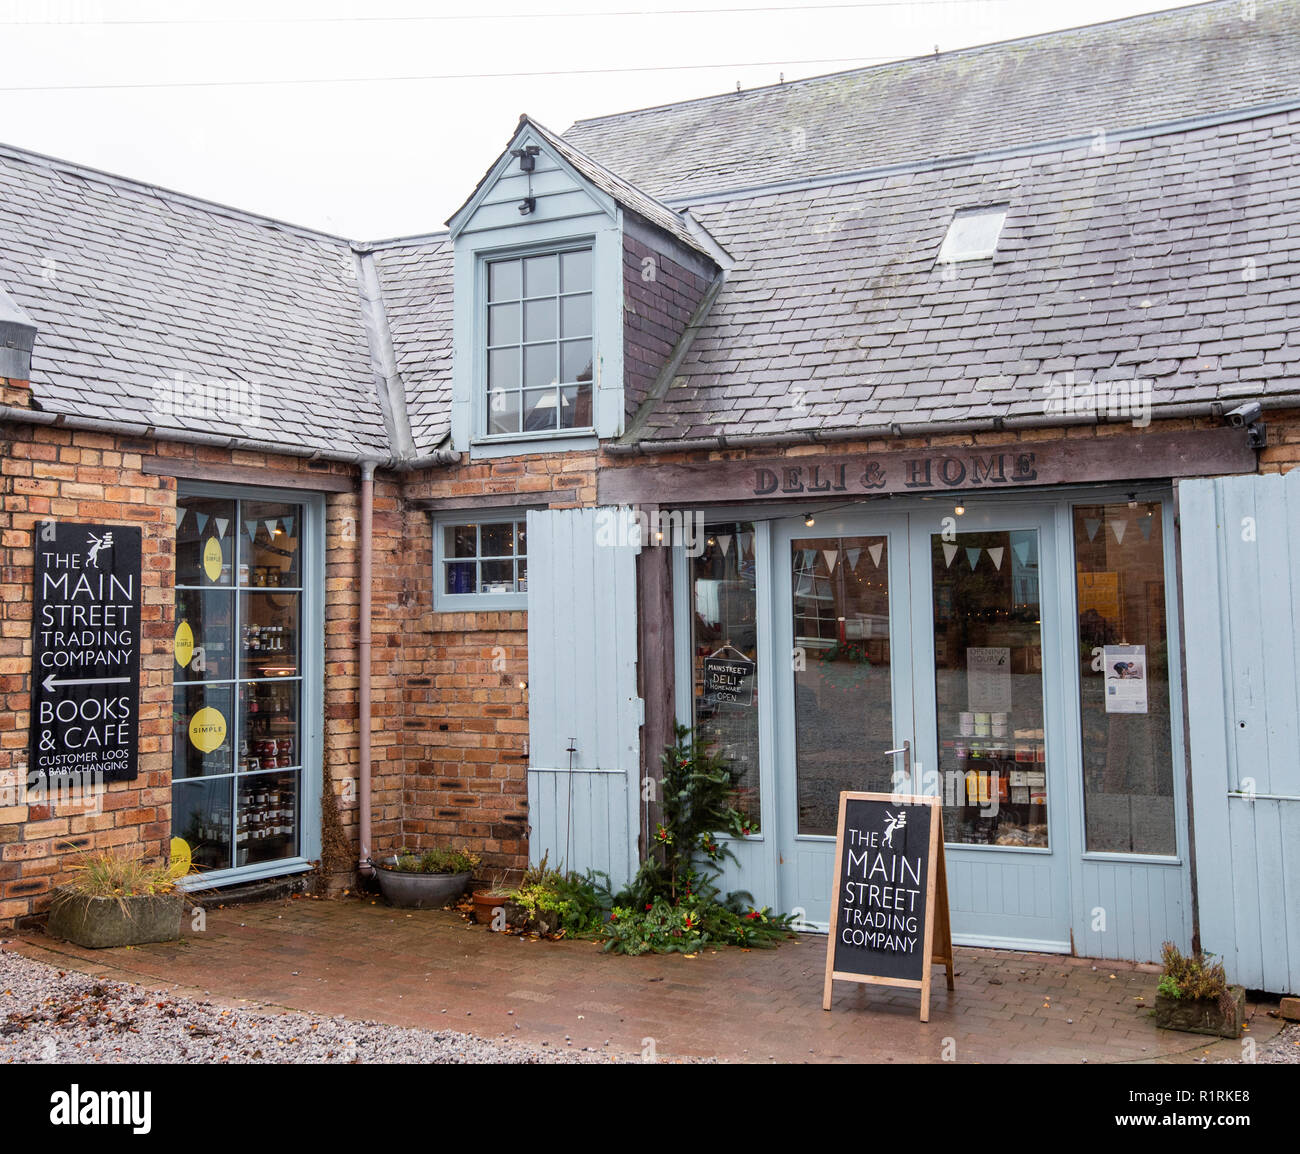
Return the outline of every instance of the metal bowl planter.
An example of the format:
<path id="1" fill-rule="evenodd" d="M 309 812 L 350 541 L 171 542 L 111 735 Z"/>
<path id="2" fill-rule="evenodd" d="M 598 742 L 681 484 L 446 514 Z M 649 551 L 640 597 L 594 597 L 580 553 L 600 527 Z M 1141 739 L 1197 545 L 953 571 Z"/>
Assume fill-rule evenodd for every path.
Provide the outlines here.
<path id="1" fill-rule="evenodd" d="M 396 870 L 397 858 L 393 856 L 375 864 L 381 894 L 389 904 L 400 908 L 429 909 L 440 908 L 462 895 L 471 877 L 472 872 L 444 873 L 407 872 Z"/>
<path id="2" fill-rule="evenodd" d="M 82 894 L 69 887 L 59 887 L 52 902 L 46 929 L 49 934 L 87 948 L 117 947 L 179 940 L 185 897 L 179 893 L 115 897 L 99 897 Z"/>

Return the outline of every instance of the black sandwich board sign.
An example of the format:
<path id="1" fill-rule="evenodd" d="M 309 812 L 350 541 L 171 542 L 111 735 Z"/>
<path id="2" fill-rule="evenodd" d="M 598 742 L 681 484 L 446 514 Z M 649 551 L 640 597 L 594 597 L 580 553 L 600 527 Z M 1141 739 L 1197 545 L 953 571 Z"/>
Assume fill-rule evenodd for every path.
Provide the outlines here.
<path id="1" fill-rule="evenodd" d="M 948 990 L 955 988 L 942 831 L 942 798 L 861 792 L 840 793 L 834 890 L 832 895 L 823 1002 L 824 1011 L 831 1008 L 832 981 L 840 980 L 915 988 L 921 991 L 920 1021 L 928 1021 L 932 964 L 945 965 Z"/>
<path id="2" fill-rule="evenodd" d="M 61 784 L 133 780 L 137 777 L 141 608 L 141 528 L 46 521 L 34 526 L 33 652 L 28 790 L 58 788 Z"/>

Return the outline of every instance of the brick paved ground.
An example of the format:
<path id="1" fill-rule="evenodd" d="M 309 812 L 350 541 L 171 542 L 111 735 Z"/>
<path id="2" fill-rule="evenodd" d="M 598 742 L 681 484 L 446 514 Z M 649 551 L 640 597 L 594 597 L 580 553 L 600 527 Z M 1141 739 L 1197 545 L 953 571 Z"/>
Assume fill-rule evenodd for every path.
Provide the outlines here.
<path id="1" fill-rule="evenodd" d="M 151 986 L 199 990 L 217 999 L 254 1002 L 408 1026 L 457 1029 L 490 1038 L 505 1033 L 538 1044 L 593 1046 L 637 1055 L 650 1038 L 659 1057 L 714 1056 L 730 1061 L 940 1062 L 949 1038 L 957 1061 L 979 1063 L 1186 1061 L 1240 1056 L 1240 1045 L 1155 1029 L 1144 1009 L 1153 1004 L 1157 977 L 1152 968 L 1043 955 L 957 949 L 957 990 L 950 995 L 938 974 L 930 1023 L 919 1023 L 916 993 L 837 983 L 832 1013 L 820 1010 L 826 938 L 809 935 L 770 951 L 719 950 L 692 957 L 614 957 L 584 942 L 539 942 L 491 933 L 450 911 L 407 912 L 356 899 L 329 902 L 300 898 L 208 911 L 206 930 L 180 942 L 108 951 L 83 950 L 36 932 L 19 935 L 3 947 L 68 968 Z M 1277 1032 L 1277 1022 L 1256 1012 L 1251 1029 L 1260 1043 Z"/>

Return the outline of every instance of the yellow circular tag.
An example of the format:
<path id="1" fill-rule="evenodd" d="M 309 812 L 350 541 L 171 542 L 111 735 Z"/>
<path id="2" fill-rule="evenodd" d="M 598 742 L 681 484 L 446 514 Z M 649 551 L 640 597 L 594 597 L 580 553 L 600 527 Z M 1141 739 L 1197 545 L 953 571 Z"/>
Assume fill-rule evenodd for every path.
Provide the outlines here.
<path id="1" fill-rule="evenodd" d="M 208 539 L 203 552 L 203 569 L 211 581 L 216 582 L 221 575 L 224 557 L 220 541 L 215 536 Z"/>
<path id="2" fill-rule="evenodd" d="M 190 846 L 183 838 L 173 837 L 170 843 L 170 863 L 168 869 L 169 875 L 174 878 L 184 877 L 192 871 L 192 854 Z"/>
<path id="3" fill-rule="evenodd" d="M 187 734 L 192 744 L 203 753 L 209 753 L 215 750 L 222 744 L 227 732 L 227 722 L 223 715 L 214 707 L 204 707 L 195 713 L 190 720 Z"/>
<path id="4" fill-rule="evenodd" d="M 176 663 L 183 668 L 187 667 L 193 655 L 194 647 L 194 636 L 191 628 L 187 621 L 181 621 L 176 630 L 174 642 L 174 654 Z"/>

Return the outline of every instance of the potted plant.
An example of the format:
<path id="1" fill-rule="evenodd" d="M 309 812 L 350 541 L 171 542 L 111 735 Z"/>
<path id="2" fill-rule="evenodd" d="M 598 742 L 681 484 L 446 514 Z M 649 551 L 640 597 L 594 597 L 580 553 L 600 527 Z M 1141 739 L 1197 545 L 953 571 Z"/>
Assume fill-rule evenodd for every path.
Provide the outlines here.
<path id="1" fill-rule="evenodd" d="M 91 949 L 178 940 L 185 896 L 177 891 L 175 871 L 166 866 L 105 851 L 88 855 L 73 866 L 74 879 L 55 890 L 46 929 L 52 935 Z"/>
<path id="2" fill-rule="evenodd" d="M 1162 951 L 1163 971 L 1158 987 L 1155 1014 L 1156 1025 L 1162 1028 L 1233 1038 L 1240 1036 L 1245 1020 L 1245 992 L 1242 986 L 1229 986 L 1222 963 L 1208 960 L 1214 956 L 1198 951 L 1186 957 L 1170 942 L 1165 942 Z"/>
<path id="3" fill-rule="evenodd" d="M 389 904 L 403 908 L 440 908 L 463 893 L 480 859 L 478 855 L 463 849 L 434 848 L 421 852 L 402 849 L 390 857 L 374 862 L 381 892 Z"/>
<path id="4" fill-rule="evenodd" d="M 505 928 L 495 923 L 497 909 L 504 910 L 508 921 L 512 912 L 515 891 L 507 885 L 508 872 L 498 871 L 492 875 L 487 888 L 475 891 L 472 897 L 475 921 L 479 924 L 490 926 L 495 929 Z"/>

